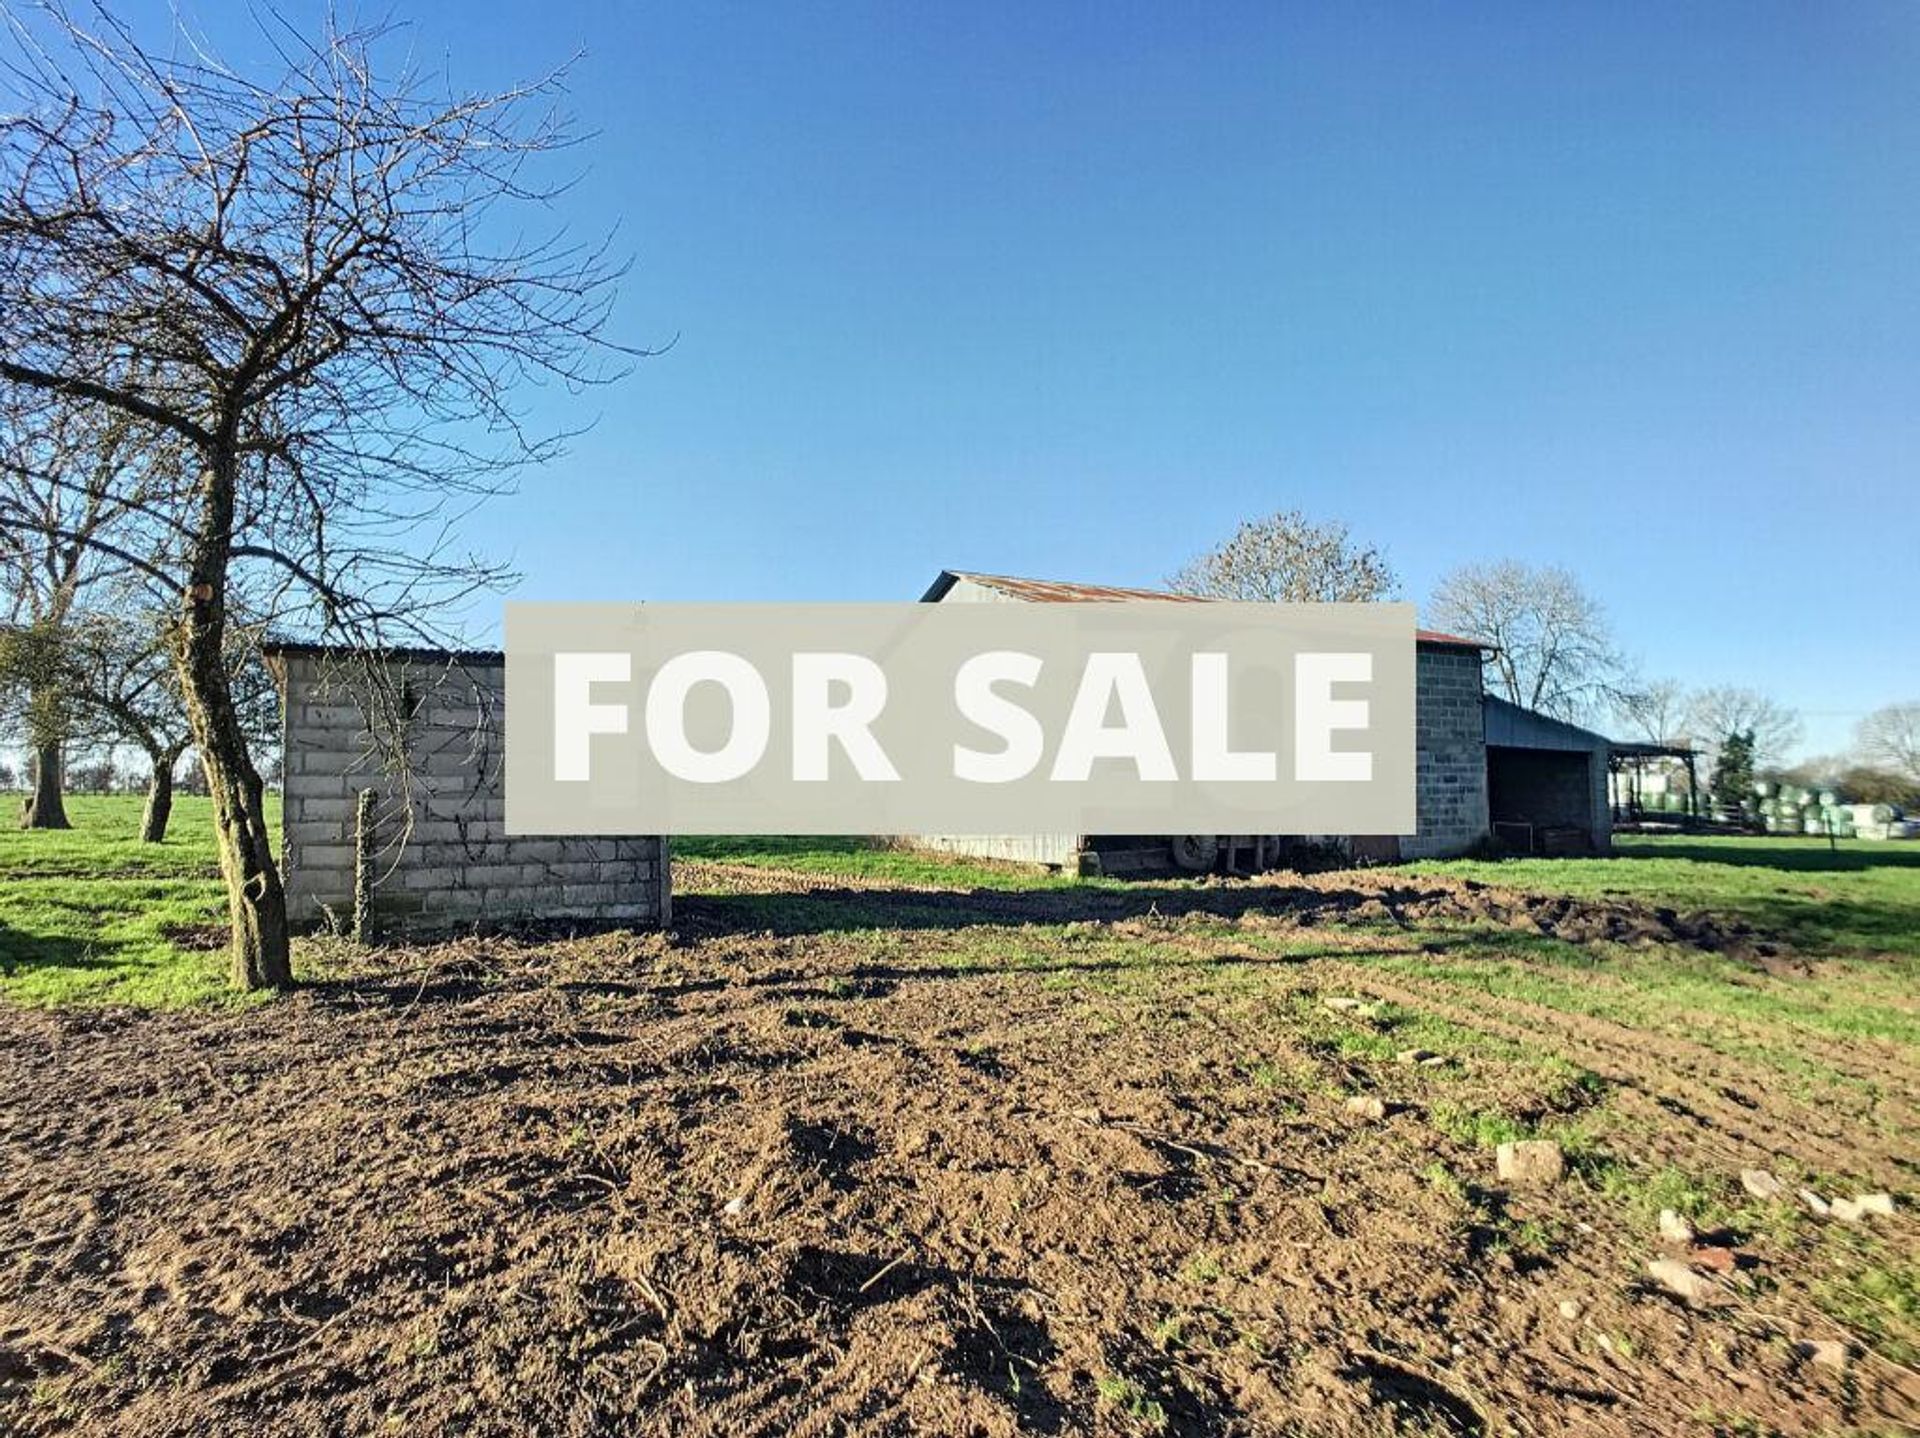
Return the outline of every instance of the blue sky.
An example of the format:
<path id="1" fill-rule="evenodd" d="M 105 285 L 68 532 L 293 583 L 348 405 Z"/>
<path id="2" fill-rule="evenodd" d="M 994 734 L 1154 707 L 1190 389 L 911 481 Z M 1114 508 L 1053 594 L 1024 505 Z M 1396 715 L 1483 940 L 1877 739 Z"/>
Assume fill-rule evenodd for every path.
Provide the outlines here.
<path id="1" fill-rule="evenodd" d="M 1607 603 L 1622 644 L 1656 674 L 1759 685 L 1808 711 L 1809 749 L 1839 748 L 1859 711 L 1920 693 L 1912 610 L 1920 486 L 1920 11 L 1910 4 L 1641 6 L 532 4 L 408 0 L 394 11 L 458 86 L 497 86 L 583 52 L 572 73 L 572 111 L 598 135 L 564 217 L 583 233 L 616 224 L 635 261 L 615 321 L 621 339 L 677 343 L 618 387 L 553 413 L 601 419 L 570 455 L 473 522 L 476 545 L 516 555 L 526 599 L 874 599 L 914 597 L 942 565 L 1151 585 L 1251 514 L 1297 505 L 1386 546 L 1416 601 L 1454 564 L 1508 556 L 1568 565 Z M 216 43 L 247 22 L 209 4 L 194 11 Z"/>

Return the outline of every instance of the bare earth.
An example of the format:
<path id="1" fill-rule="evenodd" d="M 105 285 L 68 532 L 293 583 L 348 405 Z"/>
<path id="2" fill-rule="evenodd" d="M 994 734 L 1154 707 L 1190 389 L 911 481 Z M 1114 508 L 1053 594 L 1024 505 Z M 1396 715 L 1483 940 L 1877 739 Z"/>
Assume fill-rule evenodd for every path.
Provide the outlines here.
<path id="1" fill-rule="evenodd" d="M 1738 1214 L 1740 1169 L 1818 1172 L 1900 1195 L 1871 1241 L 1911 1257 L 1920 1075 L 1897 1045 L 1806 1036 L 1806 1085 L 1743 1053 L 1738 1022 L 1716 1020 L 1699 1035 L 1424 980 L 1414 959 L 1480 952 L 1454 933 L 1560 937 L 1609 949 L 1664 944 L 1769 984 L 1820 984 L 1822 966 L 1732 925 L 1387 874 L 1224 884 L 1150 902 L 1127 893 L 889 891 L 725 865 L 688 865 L 677 936 L 472 940 L 363 957 L 319 948 L 329 978 L 263 1008 L 158 1013 L 0 1009 L 0 1432 L 43 1433 L 1213 1434 L 1899 1432 L 1920 1420 L 1920 1378 L 1818 1301 L 1853 1239 L 1783 1203 L 1680 1256 L 1711 1281 L 1713 1307 L 1692 1308 L 1647 1277 L 1665 1248 L 1637 1191 L 1666 1170 L 1701 1176 Z M 1498 1183 L 1492 1152 L 1443 1116 L 1492 1112 L 1537 1128 L 1605 1114 L 1602 1142 L 1545 1189 Z M 1397 1061 L 1393 1016 L 1419 1016 L 1431 1062 Z M 1839 1339 L 1845 1370 L 1809 1361 L 1796 1342 Z M 1389 1106 L 1378 1122 L 1345 1111 L 1356 1093 Z"/>

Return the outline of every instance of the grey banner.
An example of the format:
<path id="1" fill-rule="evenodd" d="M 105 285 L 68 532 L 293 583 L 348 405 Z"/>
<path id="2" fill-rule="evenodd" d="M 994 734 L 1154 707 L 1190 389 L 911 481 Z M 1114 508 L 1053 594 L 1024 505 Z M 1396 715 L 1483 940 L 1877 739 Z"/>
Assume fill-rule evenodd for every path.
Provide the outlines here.
<path id="1" fill-rule="evenodd" d="M 506 618 L 506 821 L 509 834 L 1401 834 L 1414 832 L 1415 650 L 1412 606 L 1130 602 L 1035 605 L 827 604 L 508 604 Z"/>

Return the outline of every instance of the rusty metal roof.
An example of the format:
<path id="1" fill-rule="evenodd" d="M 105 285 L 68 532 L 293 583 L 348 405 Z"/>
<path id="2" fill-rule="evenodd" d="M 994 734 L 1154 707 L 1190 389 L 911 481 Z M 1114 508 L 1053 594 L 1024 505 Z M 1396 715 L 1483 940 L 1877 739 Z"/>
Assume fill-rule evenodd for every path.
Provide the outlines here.
<path id="1" fill-rule="evenodd" d="M 943 571 L 957 579 L 965 579 L 1005 594 L 1012 598 L 1030 602 L 1104 602 L 1134 600 L 1182 602 L 1206 602 L 1202 596 L 1191 595 L 1129 587 L 1060 582 L 959 571 Z"/>
<path id="2" fill-rule="evenodd" d="M 966 580 L 1025 602 L 1106 602 L 1136 600 L 1179 602 L 1212 602 L 1208 597 L 1132 587 L 1063 582 L 944 569 L 923 597 L 924 601 L 938 601 L 957 581 Z M 1481 650 L 1495 647 L 1477 640 L 1424 629 L 1416 631 L 1418 642 L 1429 646 Z"/>

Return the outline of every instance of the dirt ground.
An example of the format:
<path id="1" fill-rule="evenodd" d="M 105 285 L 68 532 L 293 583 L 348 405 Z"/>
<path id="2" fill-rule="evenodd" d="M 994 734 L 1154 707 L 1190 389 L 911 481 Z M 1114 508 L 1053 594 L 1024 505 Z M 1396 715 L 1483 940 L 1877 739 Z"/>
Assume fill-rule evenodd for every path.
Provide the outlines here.
<path id="1" fill-rule="evenodd" d="M 1541 936 L 1612 949 L 1669 945 L 1784 984 L 1820 982 L 1820 964 L 1738 926 L 1619 904 L 1587 905 L 1387 872 L 1228 884 L 1168 894 L 904 891 L 711 863 L 689 867 L 675 935 L 473 939 L 375 954 L 320 950 L 328 977 L 266 1007 L 173 1012 L 0 1010 L 0 1430 L 21 1433 L 1217 1434 L 1899 1432 L 1920 1420 L 1920 1378 L 1834 1317 L 1822 1289 L 1861 1243 L 1910 1261 L 1920 1086 L 1893 1048 L 1808 1037 L 1807 1057 L 1835 1086 L 1797 1088 L 1739 1046 L 1429 981 L 1399 959 L 1496 953 Z M 1895 1191 L 1900 1207 L 1858 1238 L 1778 1205 L 1741 1208 L 1737 1174 L 1748 1167 L 1832 1175 Z M 1557 1184 L 1505 1185 L 1460 1114 L 1605 1133 Z M 1695 1174 L 1735 1222 L 1676 1256 L 1652 1224 L 1660 1174 Z M 1705 1307 L 1676 1299 L 1647 1275 L 1663 1254 L 1704 1275 Z M 1843 1369 L 1810 1359 L 1813 1341 L 1839 1341 Z M 1348 1112 L 1353 1095 L 1380 1097 L 1383 1120 Z"/>

